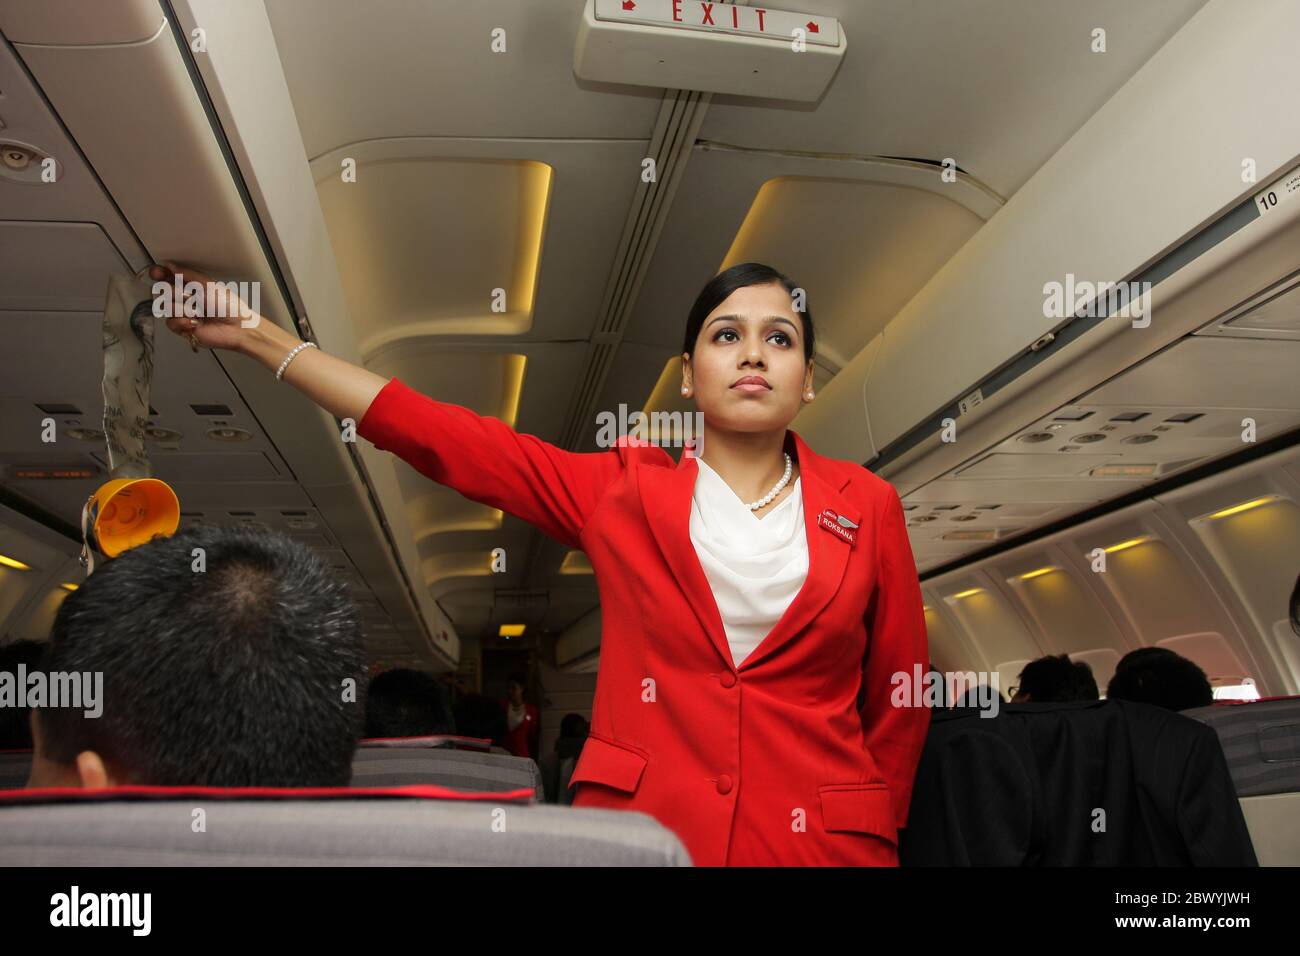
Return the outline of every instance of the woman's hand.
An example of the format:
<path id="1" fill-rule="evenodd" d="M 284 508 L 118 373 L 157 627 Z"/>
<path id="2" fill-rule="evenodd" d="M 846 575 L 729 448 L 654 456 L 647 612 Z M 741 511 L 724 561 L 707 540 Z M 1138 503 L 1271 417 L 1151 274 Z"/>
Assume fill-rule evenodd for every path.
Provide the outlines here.
<path id="1" fill-rule="evenodd" d="M 150 267 L 150 279 L 168 284 L 166 289 L 159 288 L 156 311 L 167 317 L 167 328 L 181 336 L 193 335 L 199 345 L 236 351 L 251 358 L 273 372 L 279 369 L 295 347 L 301 344 L 298 337 L 252 311 L 227 284 L 214 281 L 200 272 L 170 262 Z M 313 347 L 297 352 L 282 378 L 336 418 L 359 421 L 389 380 Z M 184 285 L 192 282 L 201 284 L 204 293 L 186 297 Z M 184 309 L 188 303 L 191 312 L 201 312 L 200 316 L 187 316 Z M 181 296 L 176 296 L 176 278 L 181 279 Z"/>
<path id="2" fill-rule="evenodd" d="M 253 333 L 264 325 L 270 325 L 233 291 L 232 284 L 216 282 L 206 275 L 171 262 L 150 267 L 149 275 L 155 282 L 155 314 L 165 316 L 168 329 L 208 348 L 246 351 L 253 337 Z M 200 284 L 202 293 L 185 287 L 190 283 Z M 181 286 L 181 295 L 177 295 L 177 281 Z"/>

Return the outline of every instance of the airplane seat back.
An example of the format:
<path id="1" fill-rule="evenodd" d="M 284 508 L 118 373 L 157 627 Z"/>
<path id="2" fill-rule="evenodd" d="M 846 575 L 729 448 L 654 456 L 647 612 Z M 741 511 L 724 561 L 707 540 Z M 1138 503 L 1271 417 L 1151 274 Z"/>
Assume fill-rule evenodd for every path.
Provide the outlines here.
<path id="1" fill-rule="evenodd" d="M 507 754 L 458 750 L 440 746 L 424 747 L 361 746 L 355 751 L 352 767 L 352 787 L 381 787 L 428 784 L 475 792 L 490 792 L 527 787 L 533 790 L 538 800 L 543 800 L 544 791 L 540 767 L 531 759 Z"/>
<path id="2" fill-rule="evenodd" d="M 540 800 L 544 796 L 541 771 L 532 759 L 492 752 L 476 752 L 444 748 L 372 747 L 362 746 L 354 754 L 352 781 L 353 788 L 417 785 L 433 785 L 472 792 L 494 792 L 524 788 L 531 788 Z M 25 788 L 30 773 L 32 751 L 0 751 L 0 791 Z"/>
<path id="3" fill-rule="evenodd" d="M 25 787 L 30 773 L 32 758 L 32 751 L 28 750 L 0 751 L 0 790 L 19 789 Z"/>
<path id="4" fill-rule="evenodd" d="M 1182 711 L 1184 715 L 1211 726 L 1218 734 L 1261 865 L 1300 866 L 1300 830 L 1294 823 L 1300 816 L 1300 697 L 1287 697 L 1228 705 L 1218 705 Z"/>
<path id="5" fill-rule="evenodd" d="M 225 793 L 219 788 L 133 788 L 124 797 L 120 791 L 96 791 L 74 796 L 62 791 L 13 791 L 0 796 L 0 866 L 486 866 L 509 865 L 568 866 L 691 866 L 691 859 L 678 837 L 651 817 L 637 812 L 536 805 L 527 790 L 468 794 L 431 787 L 360 791 L 336 788 L 309 791 L 241 790 Z"/>

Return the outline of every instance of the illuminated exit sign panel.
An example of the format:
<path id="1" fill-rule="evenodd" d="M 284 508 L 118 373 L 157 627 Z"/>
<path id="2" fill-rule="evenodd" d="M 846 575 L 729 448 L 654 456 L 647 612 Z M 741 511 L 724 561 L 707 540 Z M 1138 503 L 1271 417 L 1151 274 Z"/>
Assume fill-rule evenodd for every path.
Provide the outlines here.
<path id="1" fill-rule="evenodd" d="M 809 102 L 819 101 L 831 83 L 847 50 L 847 36 L 839 21 L 831 17 L 704 0 L 587 0 L 575 42 L 574 73 L 578 79 L 672 90 L 687 90 Z"/>
<path id="2" fill-rule="evenodd" d="M 650 26 L 766 38 L 789 43 L 798 38 L 809 44 L 836 47 L 840 45 L 840 24 L 835 18 L 771 9 L 760 6 L 739 6 L 734 4 L 701 0 L 595 0 L 595 17 L 599 20 L 640 24 Z"/>

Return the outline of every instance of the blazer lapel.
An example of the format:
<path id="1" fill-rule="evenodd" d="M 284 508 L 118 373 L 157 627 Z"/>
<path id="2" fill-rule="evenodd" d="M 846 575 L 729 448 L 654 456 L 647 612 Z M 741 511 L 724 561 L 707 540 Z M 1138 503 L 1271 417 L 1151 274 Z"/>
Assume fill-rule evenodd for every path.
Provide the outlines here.
<path id="1" fill-rule="evenodd" d="M 862 511 L 842 496 L 841 492 L 849 478 L 839 479 L 829 466 L 829 462 L 811 450 L 797 433 L 791 431 L 798 452 L 805 530 L 808 542 L 809 570 L 804 584 L 775 626 L 741 664 L 739 670 L 745 670 L 772 655 L 807 629 L 837 593 L 853 547 L 865 546 L 867 542 L 861 528 Z M 859 527 L 854 533 L 858 540 L 852 545 L 839 536 L 819 527 L 818 516 L 825 512 L 833 522 L 841 515 Z"/>
<path id="2" fill-rule="evenodd" d="M 840 495 L 848 479 L 837 479 L 825 459 L 813 452 L 796 432 L 787 430 L 787 442 L 797 451 L 805 530 L 809 551 L 809 571 L 803 586 L 776 625 L 740 665 L 742 670 L 769 656 L 801 632 L 815 619 L 837 592 L 853 545 L 818 526 L 818 515 L 827 511 L 861 525 L 861 510 Z M 724 661 L 735 669 L 718 606 L 690 538 L 689 523 L 698 464 L 684 454 L 674 469 L 638 463 L 638 491 L 652 534 L 673 575 L 704 630 Z"/>
<path id="3" fill-rule="evenodd" d="M 710 640 L 728 665 L 734 667 L 717 603 L 690 538 L 689 527 L 693 492 L 698 469 L 695 459 L 683 453 L 675 469 L 638 462 L 638 489 L 642 505 L 655 540 L 681 590 Z"/>

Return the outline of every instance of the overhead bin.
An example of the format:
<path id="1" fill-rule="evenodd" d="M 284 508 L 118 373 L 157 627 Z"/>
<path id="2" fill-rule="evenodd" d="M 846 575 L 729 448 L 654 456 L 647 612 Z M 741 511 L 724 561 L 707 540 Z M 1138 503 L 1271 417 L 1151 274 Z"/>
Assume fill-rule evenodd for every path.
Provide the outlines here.
<path id="1" fill-rule="evenodd" d="M 1089 387 L 1214 318 L 1219 303 L 1210 297 L 1173 307 L 1175 297 L 1223 267 L 1226 249 L 1237 255 L 1300 222 L 1300 190 L 1283 190 L 1284 201 L 1270 206 L 1254 199 L 1285 183 L 1300 154 L 1300 134 L 1290 97 L 1300 83 L 1300 59 L 1295 58 L 1293 38 L 1300 30 L 1300 6 L 1285 0 L 1269 0 L 1253 7 L 1249 18 L 1231 0 L 1211 0 L 1033 176 L 898 314 L 869 348 L 869 373 L 843 382 L 844 397 L 824 394 L 855 430 L 858 446 L 887 474 L 941 446 L 940 421 L 950 416 L 969 436 L 970 429 L 1020 395 L 1109 343 L 1109 366 L 1091 368 Z M 1116 315 L 1098 318 L 1051 315 L 1046 285 L 1150 280 L 1150 325 Z M 969 443 L 944 459 L 947 466 L 978 449 Z M 914 488 L 925 476 L 917 473 L 905 483 Z"/>
<path id="2" fill-rule="evenodd" d="M 803 408 L 799 413 L 796 424 L 800 435 L 817 446 L 821 455 L 855 461 L 866 461 L 876 455 L 867 403 L 867 383 L 875 361 L 879 355 L 884 338 L 883 333 L 878 335 L 843 367 L 820 392 L 819 399 Z"/>
<path id="3" fill-rule="evenodd" d="M 177 0 L 169 6 L 180 22 L 169 24 L 155 0 L 124 0 L 108 12 L 92 0 L 50 0 L 0 5 L 0 27 L 149 253 L 199 267 L 215 276 L 259 282 L 263 315 L 314 337 L 330 352 L 355 361 L 358 355 L 315 188 L 263 5 Z M 336 533 L 348 536 L 350 556 L 402 636 L 443 665 L 456 663 L 460 642 L 450 621 L 424 589 L 409 586 L 420 561 L 408 529 L 386 526 L 384 515 L 401 513 L 401 497 L 389 458 L 363 442 L 343 443 L 335 419 L 243 357 L 220 353 L 216 357 L 318 511 Z M 201 23 L 210 36 L 239 36 L 239 44 L 212 44 L 204 55 L 188 59 L 181 44 Z"/>
<path id="4" fill-rule="evenodd" d="M 113 45 L 147 41 L 157 36 L 167 23 L 157 0 L 115 0 L 110 5 L 98 0 L 11 0 L 0 13 L 0 26 L 9 42 L 16 43 L 69 46 L 80 45 Z"/>

